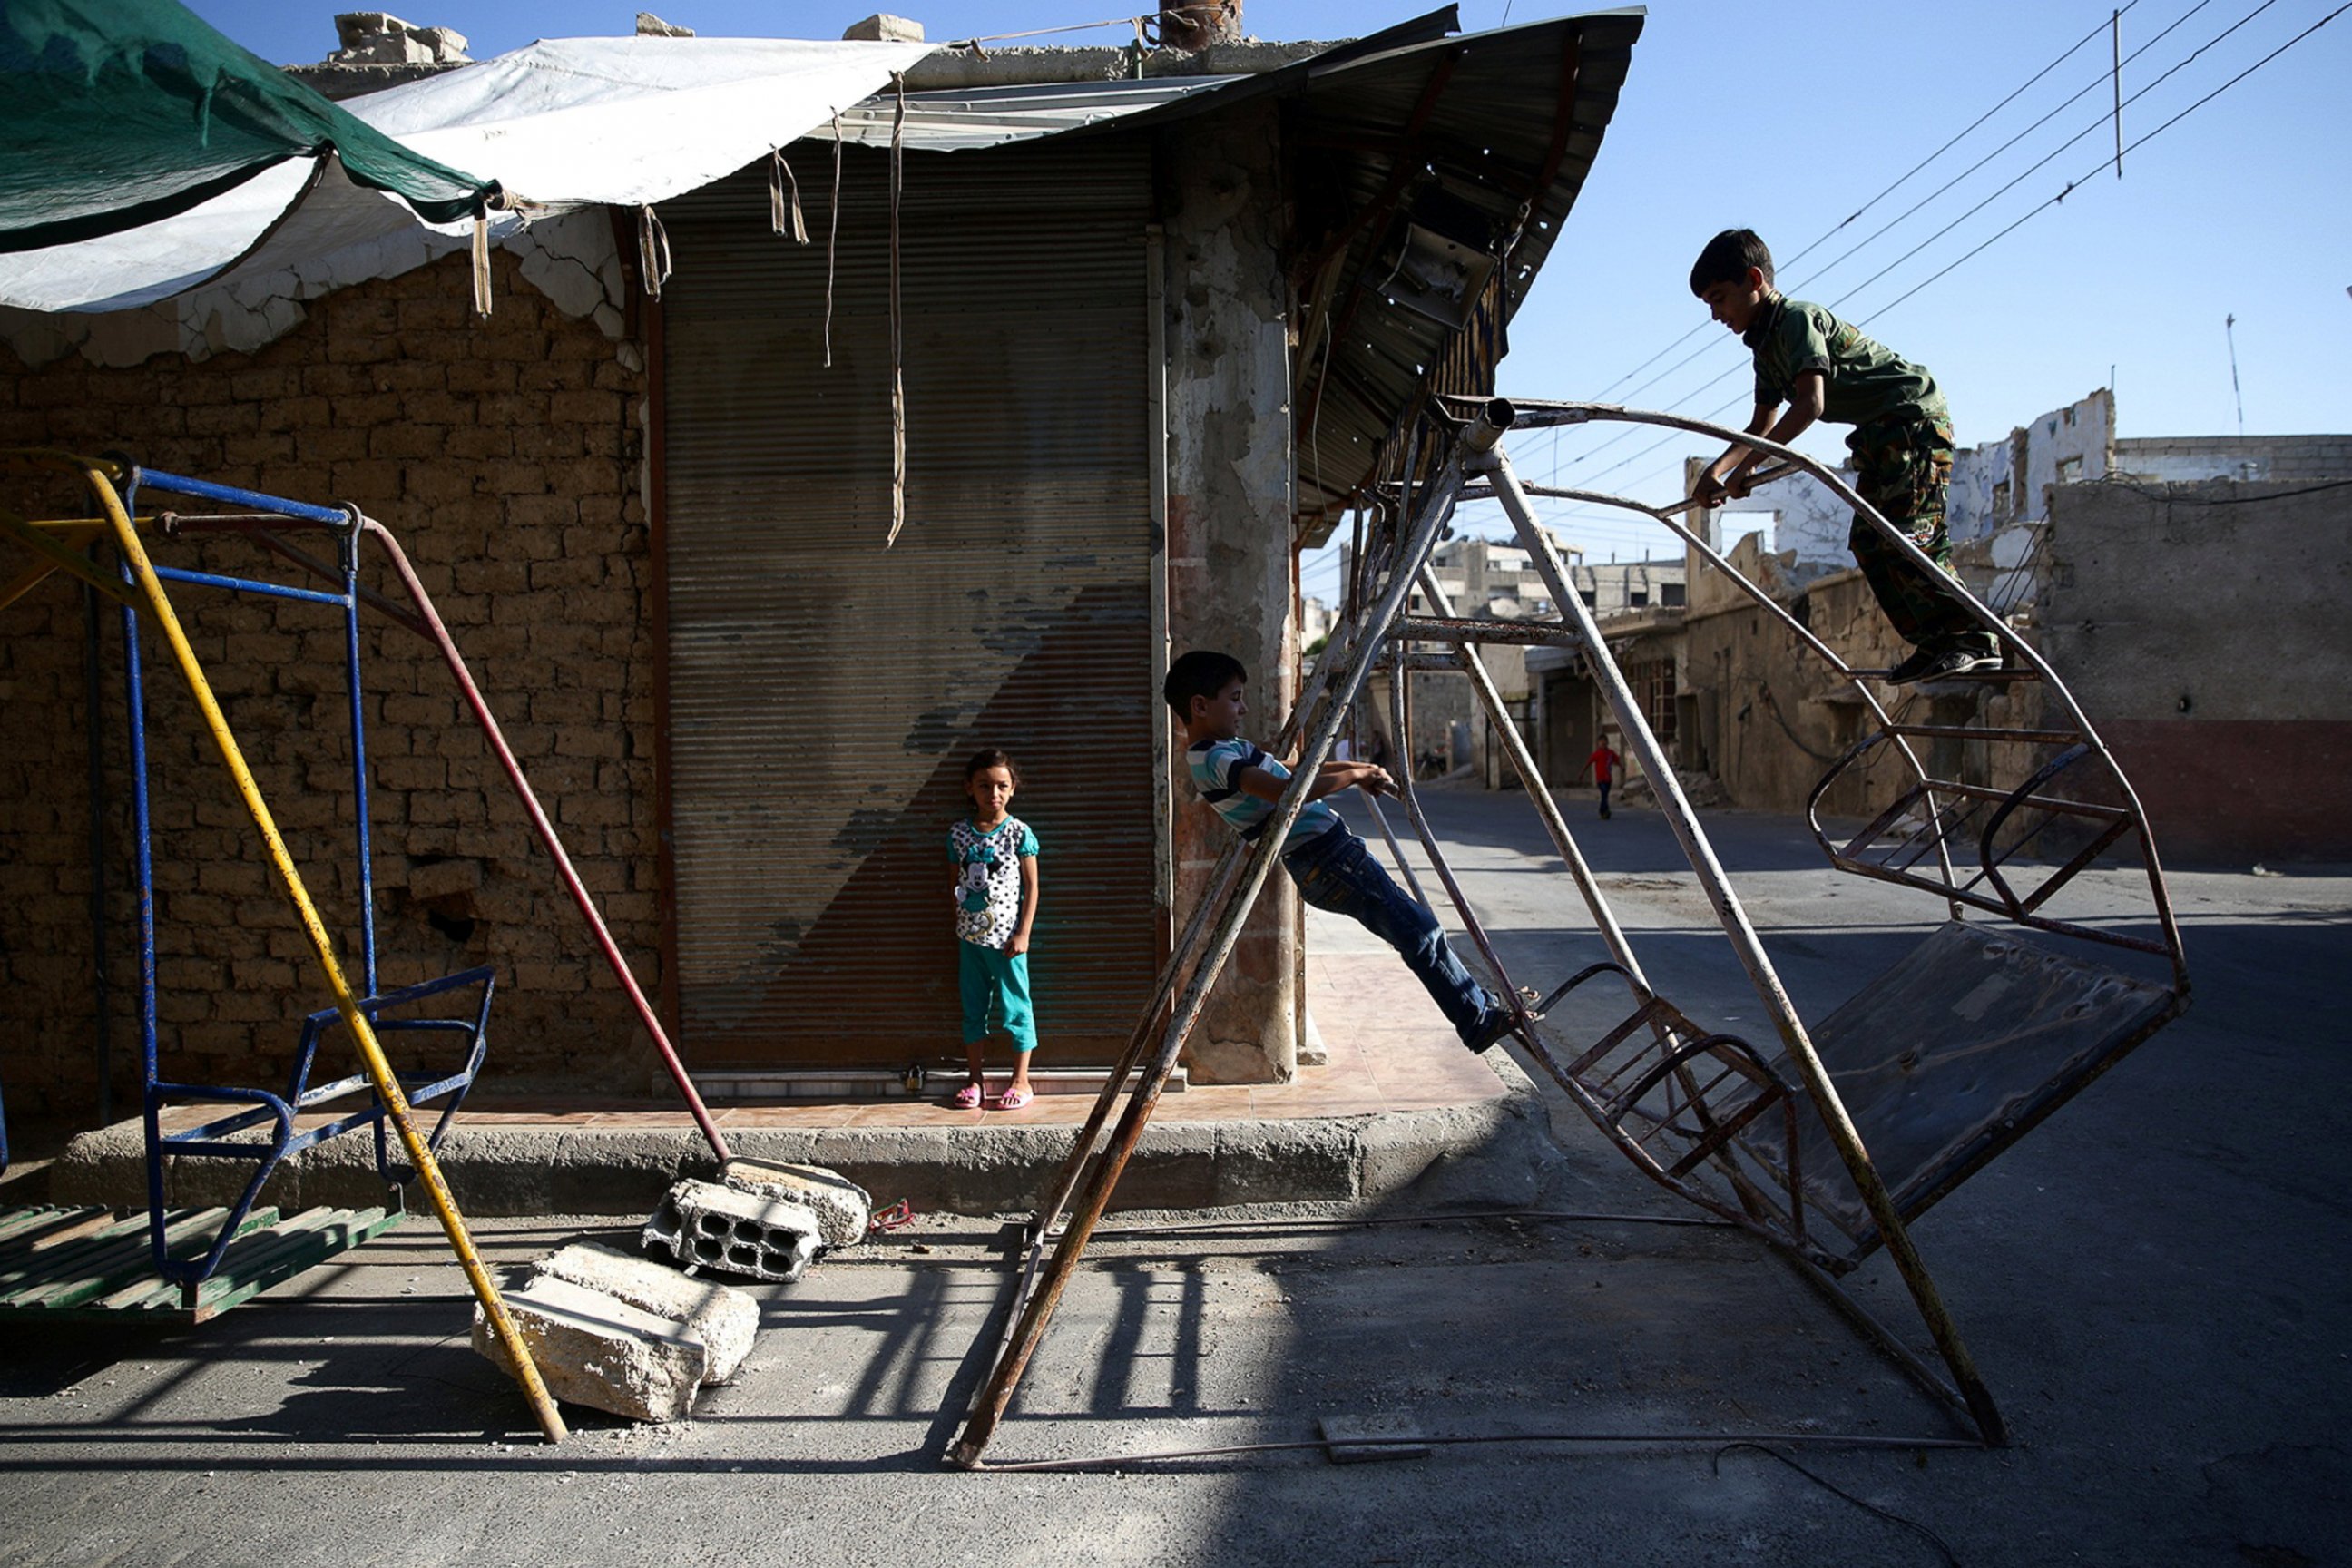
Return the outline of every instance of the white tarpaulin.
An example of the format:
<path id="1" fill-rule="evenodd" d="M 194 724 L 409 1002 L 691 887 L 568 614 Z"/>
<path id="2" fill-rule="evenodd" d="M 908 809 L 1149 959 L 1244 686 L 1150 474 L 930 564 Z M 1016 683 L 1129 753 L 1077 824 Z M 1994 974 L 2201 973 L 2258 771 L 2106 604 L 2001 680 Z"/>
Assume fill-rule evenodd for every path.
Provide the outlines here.
<path id="1" fill-rule="evenodd" d="M 878 90 L 935 47 L 929 44 L 628 37 L 550 41 L 343 104 L 355 115 L 425 154 L 497 180 L 510 195 L 543 209 L 651 205 L 714 181 L 806 134 Z M 316 285 L 353 275 L 351 254 L 371 258 L 362 277 L 463 245 L 465 225 L 430 231 L 394 200 L 353 184 L 331 166 L 305 195 L 308 164 L 278 169 L 173 218 L 99 240 L 17 253 L 0 265 L 0 303 L 34 310 L 112 311 L 151 303 L 201 285 L 248 293 L 275 292 L 287 273 Z M 525 219 L 512 212 L 493 215 L 493 237 L 514 231 Z"/>

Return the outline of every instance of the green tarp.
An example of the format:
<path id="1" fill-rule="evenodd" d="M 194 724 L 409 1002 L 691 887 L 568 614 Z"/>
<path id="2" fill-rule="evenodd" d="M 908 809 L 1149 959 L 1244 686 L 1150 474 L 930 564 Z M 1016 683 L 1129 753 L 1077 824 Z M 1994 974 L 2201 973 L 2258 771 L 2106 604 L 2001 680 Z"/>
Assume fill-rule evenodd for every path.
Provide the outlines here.
<path id="1" fill-rule="evenodd" d="M 448 222 L 478 211 L 498 186 L 421 157 L 219 34 L 174 0 L 0 0 L 0 253 L 72 243 L 136 227 L 187 210 L 289 159 L 336 153 L 352 182 L 397 195 L 427 222 Z"/>

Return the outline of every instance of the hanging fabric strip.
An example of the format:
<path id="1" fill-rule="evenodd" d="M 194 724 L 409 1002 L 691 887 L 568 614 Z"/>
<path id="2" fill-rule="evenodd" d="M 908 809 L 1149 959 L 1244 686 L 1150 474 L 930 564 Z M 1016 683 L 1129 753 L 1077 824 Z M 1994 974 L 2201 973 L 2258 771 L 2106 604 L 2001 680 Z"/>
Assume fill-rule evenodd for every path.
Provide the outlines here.
<path id="1" fill-rule="evenodd" d="M 823 333 L 824 364 L 829 369 L 833 363 L 830 331 L 835 302 L 835 259 L 843 168 L 843 144 L 841 118 L 837 108 L 832 114 L 834 161 L 832 201 L 828 234 L 826 289 Z"/>
<path id="2" fill-rule="evenodd" d="M 771 195 L 772 233 L 788 236 L 797 244 L 810 244 L 794 174 L 779 149 L 772 148 Z"/>
<path id="3" fill-rule="evenodd" d="M 901 301 L 900 208 L 904 179 L 904 128 L 908 108 L 904 75 L 893 76 L 897 100 L 891 142 L 889 179 L 890 223 L 889 313 L 892 379 L 892 518 L 885 550 L 894 543 L 905 523 L 907 482 L 907 428 L 903 364 L 903 319 Z"/>
<path id="4" fill-rule="evenodd" d="M 491 314 L 491 279 L 488 250 L 488 231 L 487 213 L 477 214 L 471 242 L 471 266 L 474 308 L 478 316 L 486 317 Z"/>
<path id="5" fill-rule="evenodd" d="M 647 296 L 656 300 L 661 298 L 661 287 L 672 276 L 671 254 L 666 230 L 650 205 L 640 207 L 639 259 L 644 288 Z"/>

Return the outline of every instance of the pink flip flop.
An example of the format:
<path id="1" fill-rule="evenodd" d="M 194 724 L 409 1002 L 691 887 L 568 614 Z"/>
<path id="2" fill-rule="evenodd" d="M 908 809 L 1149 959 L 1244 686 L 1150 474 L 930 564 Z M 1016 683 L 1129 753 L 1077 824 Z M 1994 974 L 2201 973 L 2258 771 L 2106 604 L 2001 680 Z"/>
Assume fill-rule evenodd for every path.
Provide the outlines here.
<path id="1" fill-rule="evenodd" d="M 996 1102 L 996 1108 L 1001 1110 L 1015 1110 L 1029 1105 L 1034 1098 L 1033 1089 L 1014 1087 L 1007 1089 Z"/>
<path id="2" fill-rule="evenodd" d="M 975 1081 L 965 1084 L 953 1098 L 952 1103 L 956 1108 L 969 1110 L 981 1108 L 984 1099 L 984 1091 L 981 1083 Z"/>

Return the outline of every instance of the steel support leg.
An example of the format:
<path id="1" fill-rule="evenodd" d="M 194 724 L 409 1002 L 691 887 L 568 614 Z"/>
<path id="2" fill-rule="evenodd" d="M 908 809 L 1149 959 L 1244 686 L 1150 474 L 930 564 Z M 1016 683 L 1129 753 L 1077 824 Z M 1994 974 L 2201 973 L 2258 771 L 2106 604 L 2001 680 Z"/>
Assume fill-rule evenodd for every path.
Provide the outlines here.
<path id="1" fill-rule="evenodd" d="M 380 543 L 415 605 L 425 634 L 434 643 L 467 701 L 572 900 L 592 931 L 609 966 L 626 992 L 638 1017 L 714 1155 L 723 1164 L 732 1158 L 731 1152 L 607 926 L 505 738 L 502 731 L 423 584 L 394 536 L 383 524 L 361 515 L 359 527 Z"/>
<path id="2" fill-rule="evenodd" d="M 1134 1152 L 1167 1079 L 1256 900 L 1360 689 L 1379 649 L 1382 635 L 1402 608 L 1418 564 L 1432 547 L 1463 483 L 1465 456 L 1492 446 L 1500 430 L 1482 419 L 1446 463 L 1433 485 L 1386 584 L 1347 654 L 1345 671 L 1328 689 L 1307 720 L 1304 749 L 1292 781 L 1246 861 L 1240 884 L 1219 914 L 1208 947 L 1182 992 L 1157 1053 L 1131 1098 L 1034 1294 L 1023 1308 L 950 1458 L 965 1468 L 977 1468 L 1128 1161 Z"/>
<path id="3" fill-rule="evenodd" d="M 1771 1017 L 1816 1109 L 1983 1436 L 1991 1444 L 2007 1439 L 2000 1415 L 1929 1274 L 1772 964 L 1703 831 L 1667 758 L 1548 536 L 1539 525 L 1505 454 L 1496 446 L 1481 463 L 1552 596 L 1586 639 L 1593 672 L 1633 752 L 1650 775 L 1662 809 L 1767 1013 Z"/>

